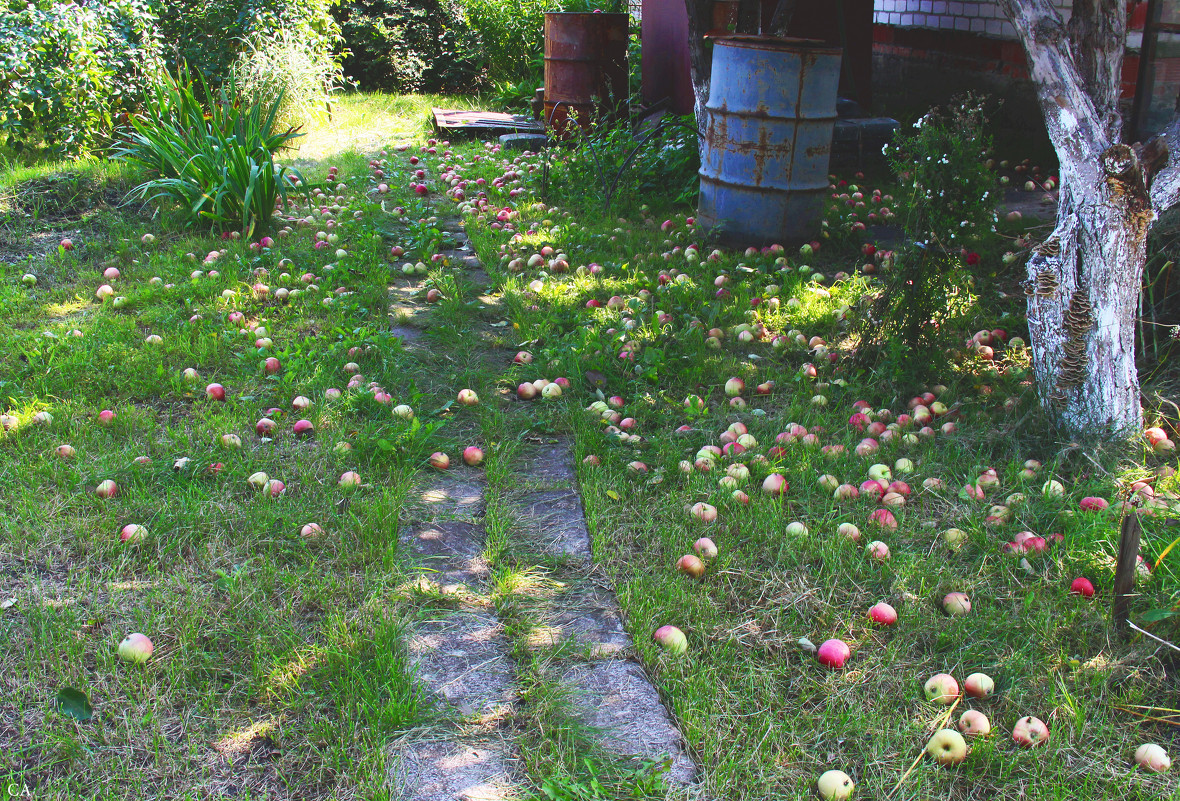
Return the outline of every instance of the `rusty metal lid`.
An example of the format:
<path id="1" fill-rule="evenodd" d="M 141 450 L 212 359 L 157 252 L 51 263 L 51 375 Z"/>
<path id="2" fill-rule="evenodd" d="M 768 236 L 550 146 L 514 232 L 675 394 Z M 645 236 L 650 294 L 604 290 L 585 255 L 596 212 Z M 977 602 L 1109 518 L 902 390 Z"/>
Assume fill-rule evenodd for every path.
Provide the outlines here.
<path id="1" fill-rule="evenodd" d="M 706 34 L 706 38 L 716 44 L 762 50 L 788 51 L 797 50 L 805 50 L 811 53 L 822 53 L 832 55 L 841 55 L 844 49 L 837 46 L 832 46 L 821 40 L 790 37 L 780 37 L 758 34 L 728 34 L 716 35 Z"/>

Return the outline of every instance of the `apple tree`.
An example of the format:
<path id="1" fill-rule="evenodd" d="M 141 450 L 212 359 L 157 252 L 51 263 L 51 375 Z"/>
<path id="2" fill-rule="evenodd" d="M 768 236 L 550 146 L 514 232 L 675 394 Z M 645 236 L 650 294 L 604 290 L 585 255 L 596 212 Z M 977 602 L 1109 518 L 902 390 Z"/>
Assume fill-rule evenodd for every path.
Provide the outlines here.
<path id="1" fill-rule="evenodd" d="M 1036 381 L 1043 405 L 1068 433 L 1115 434 L 1139 430 L 1143 426 L 1135 356 L 1134 322 L 1147 253 L 1147 235 L 1159 214 L 1180 201 L 1180 153 L 1177 123 L 1146 145 L 1124 143 L 1118 103 L 1126 33 L 1127 7 L 1123 0 L 1074 0 L 1070 21 L 1064 21 L 1050 0 L 999 0 L 1020 35 L 1050 140 L 1060 161 L 1060 187 L 1056 227 L 1036 248 L 1027 265 L 1027 312 Z"/>

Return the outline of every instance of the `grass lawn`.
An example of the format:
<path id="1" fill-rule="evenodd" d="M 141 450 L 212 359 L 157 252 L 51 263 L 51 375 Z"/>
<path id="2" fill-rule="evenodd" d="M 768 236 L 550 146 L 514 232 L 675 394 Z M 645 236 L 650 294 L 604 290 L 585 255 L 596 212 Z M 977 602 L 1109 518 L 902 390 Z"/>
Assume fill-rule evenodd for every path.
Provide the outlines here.
<path id="1" fill-rule="evenodd" d="M 486 526 L 496 609 L 508 626 L 522 698 L 513 721 L 527 786 L 541 798 L 664 798 L 649 772 L 588 750 L 548 669 L 568 656 L 530 647 L 529 589 L 566 578 L 571 566 L 533 553 L 500 503 L 518 487 L 518 445 L 562 436 L 573 441 L 598 578 L 616 591 L 635 649 L 701 766 L 699 794 L 716 799 L 807 798 L 826 769 L 847 771 L 864 799 L 1152 799 L 1180 797 L 1175 776 L 1137 771 L 1131 757 L 1140 743 L 1159 742 L 1175 758 L 1180 688 L 1174 651 L 1146 638 L 1119 639 L 1108 619 L 1122 498 L 1148 507 L 1134 620 L 1175 641 L 1176 552 L 1159 559 L 1176 534 L 1175 458 L 1136 442 L 1121 450 L 1058 441 L 1047 432 L 1032 394 L 1028 349 L 996 342 L 994 361 L 962 352 L 927 387 L 851 359 L 863 295 L 872 290 L 860 241 L 837 235 L 814 253 L 717 251 L 695 232 L 671 174 L 685 178 L 678 148 L 636 161 L 607 210 L 586 158 L 565 164 L 468 140 L 428 145 L 427 110 L 452 98 L 345 96 L 290 157 L 325 194 L 267 251 L 175 225 L 170 211 L 118 203 L 139 178 L 110 163 L 31 165 L 0 173 L 0 388 L 0 502 L 0 781 L 38 798 L 394 798 L 387 747 L 462 718 L 420 692 L 403 642 L 409 627 L 448 602 L 415 586 L 398 533 L 421 516 L 428 455 L 480 443 L 488 453 Z M 935 730 L 953 726 L 965 708 L 984 711 L 992 725 L 958 766 L 916 759 Z M 922 686 L 933 674 L 991 675 L 996 692 L 949 707 L 925 700 Z M 1021 293 L 972 311 L 963 339 L 984 328 L 1024 336 Z M 478 273 L 441 258 L 460 217 L 484 267 Z M 1030 231 L 1017 224 L 996 234 L 994 285 L 1012 291 L 1020 269 L 1001 270 L 999 253 Z M 156 650 L 144 665 L 121 661 L 116 648 L 128 632 L 147 633 Z M 699 579 L 675 569 L 702 536 L 719 548 Z M 1027 715 L 1045 721 L 1051 737 L 1033 749 L 1014 744 L 1011 731 Z M 572 384 L 559 398 L 517 399 L 520 383 L 564 377 Z M 843 640 L 852 652 L 842 670 L 822 666 L 807 646 Z M 883 507 L 863 485 L 875 463 L 888 467 L 895 494 Z M 651 633 L 666 624 L 686 632 L 687 653 L 661 651 Z M 910 399 L 937 384 L 937 401 L 927 434 Z M 884 600 L 899 612 L 895 626 L 873 623 L 866 610 Z M 955 591 L 971 597 L 969 614 L 946 615 L 942 598 Z M 1044 537 L 1044 550 L 1005 551 L 1021 531 Z M 1069 592 L 1077 576 L 1094 582 L 1093 599 Z M 787 480 L 781 496 L 762 490 L 772 473 Z M 454 403 L 465 386 L 480 394 L 478 407 Z M 1110 501 L 1102 512 L 1082 509 L 1084 496 Z M 295 420 L 310 420 L 315 436 L 295 437 Z M 859 488 L 859 499 L 836 499 L 840 484 Z M 359 472 L 362 488 L 339 485 L 345 472 Z M 702 521 L 693 504 L 709 504 L 717 519 Z M 391 327 L 419 332 L 413 349 Z M 885 543 L 887 560 L 869 554 L 871 541 Z M 105 283 L 120 301 L 95 297 Z M 880 449 L 855 452 L 872 435 Z M 317 231 L 338 239 L 316 248 Z"/>

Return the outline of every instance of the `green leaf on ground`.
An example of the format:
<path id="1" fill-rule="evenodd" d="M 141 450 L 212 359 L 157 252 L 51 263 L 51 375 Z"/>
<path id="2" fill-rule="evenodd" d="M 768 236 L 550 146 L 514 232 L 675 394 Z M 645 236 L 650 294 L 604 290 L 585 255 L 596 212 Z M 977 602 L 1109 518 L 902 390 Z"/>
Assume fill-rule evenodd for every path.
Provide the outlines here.
<path id="1" fill-rule="evenodd" d="M 85 722 L 94 718 L 94 710 L 86 694 L 78 689 L 71 687 L 64 687 L 58 691 L 56 698 L 56 704 L 58 711 L 81 722 Z"/>

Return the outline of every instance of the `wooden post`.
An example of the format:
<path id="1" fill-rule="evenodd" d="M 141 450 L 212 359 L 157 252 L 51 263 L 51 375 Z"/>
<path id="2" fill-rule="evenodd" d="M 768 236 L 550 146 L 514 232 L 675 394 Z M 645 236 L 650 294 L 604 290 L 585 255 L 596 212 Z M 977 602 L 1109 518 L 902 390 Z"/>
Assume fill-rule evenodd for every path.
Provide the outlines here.
<path id="1" fill-rule="evenodd" d="M 1118 559 L 1115 573 L 1112 615 L 1114 626 L 1117 632 L 1125 634 L 1128 630 L 1130 600 L 1133 594 L 1141 536 L 1141 529 L 1137 513 L 1129 512 L 1124 516 L 1121 527 Z"/>

